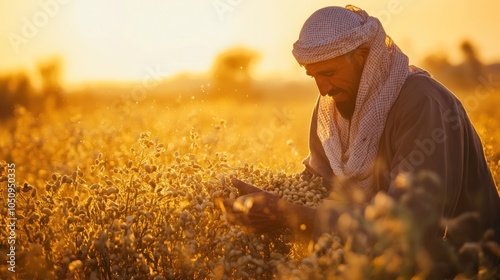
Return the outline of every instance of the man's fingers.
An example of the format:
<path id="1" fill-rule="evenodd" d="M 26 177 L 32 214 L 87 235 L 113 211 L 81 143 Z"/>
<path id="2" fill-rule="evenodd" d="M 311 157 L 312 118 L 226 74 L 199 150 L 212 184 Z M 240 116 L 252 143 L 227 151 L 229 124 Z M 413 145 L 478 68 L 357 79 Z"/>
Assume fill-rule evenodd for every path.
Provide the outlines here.
<path id="1" fill-rule="evenodd" d="M 225 208 L 228 209 L 226 208 L 230 208 L 232 209 L 235 199 L 232 199 L 229 198 L 225 199 L 222 201 Z"/>
<path id="2" fill-rule="evenodd" d="M 222 203 L 221 207 L 227 220 L 231 223 L 235 224 L 244 225 L 246 220 L 246 215 L 242 212 L 234 209 L 234 204 L 236 200 L 234 199 L 225 199 L 220 203 Z"/>
<path id="3" fill-rule="evenodd" d="M 260 211 L 254 212 L 250 211 L 253 205 L 252 201 L 264 198 L 258 194 L 256 195 L 245 196 L 234 199 L 227 198 L 218 200 L 218 204 L 224 214 L 225 219 L 230 223 L 239 225 L 249 232 L 258 234 L 273 231 L 280 227 L 281 223 L 278 217 L 269 208 L 265 208 Z M 245 184 L 247 185 L 252 187 L 251 185 Z"/>
<path id="4" fill-rule="evenodd" d="M 244 217 L 242 213 L 234 212 L 232 211 L 228 211 L 225 216 L 228 222 L 232 224 L 244 225 L 243 218 L 244 220 Z"/>
<path id="5" fill-rule="evenodd" d="M 256 192 L 258 192 L 262 191 L 261 189 L 254 186 L 246 183 L 235 178 L 233 178 L 232 181 L 233 186 L 235 186 L 239 191 L 240 195 L 244 195 Z"/>

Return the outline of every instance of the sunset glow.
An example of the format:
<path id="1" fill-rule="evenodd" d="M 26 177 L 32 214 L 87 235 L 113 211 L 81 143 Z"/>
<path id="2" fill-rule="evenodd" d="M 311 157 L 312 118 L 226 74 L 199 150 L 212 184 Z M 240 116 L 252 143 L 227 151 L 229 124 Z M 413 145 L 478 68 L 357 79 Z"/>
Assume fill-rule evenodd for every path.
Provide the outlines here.
<path id="1" fill-rule="evenodd" d="M 492 14 L 500 4 L 493 2 L 489 5 L 473 5 L 446 1 L 377 0 L 366 3 L 359 1 L 318 1 L 312 2 L 298 1 L 294 3 L 282 1 L 229 1 L 225 0 L 209 1 L 147 1 L 49 0 L 35 1 L 0 3 L 2 17 L 4 22 L 0 28 L 3 39 L 0 43 L 0 72 L 21 68 L 28 69 L 33 68 L 37 60 L 56 55 L 64 59 L 65 71 L 65 81 L 70 84 L 99 80 L 139 80 L 146 76 L 148 67 L 160 67 L 164 76 L 170 76 L 177 72 L 205 72 L 209 70 L 215 56 L 226 48 L 236 45 L 243 45 L 261 52 L 258 68 L 258 75 L 295 76 L 304 72 L 297 65 L 291 54 L 291 48 L 305 19 L 315 10 L 324 6 L 354 4 L 380 18 L 387 32 L 410 57 L 413 63 L 419 63 L 424 56 L 433 52 L 447 53 L 452 61 L 460 59 L 458 44 L 467 38 L 477 45 L 483 59 L 491 61 L 500 59 L 500 55 L 495 48 L 500 42 L 498 31 L 500 23 Z"/>

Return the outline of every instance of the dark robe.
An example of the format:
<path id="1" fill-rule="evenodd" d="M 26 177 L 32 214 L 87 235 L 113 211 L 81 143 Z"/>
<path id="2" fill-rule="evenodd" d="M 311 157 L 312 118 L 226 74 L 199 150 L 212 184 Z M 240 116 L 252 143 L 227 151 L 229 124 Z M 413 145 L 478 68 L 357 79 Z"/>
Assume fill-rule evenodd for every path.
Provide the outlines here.
<path id="1" fill-rule="evenodd" d="M 441 218 L 451 219 L 463 213 L 474 211 L 480 214 L 480 229 L 494 228 L 498 229 L 500 224 L 500 198 L 490 171 L 486 162 L 481 142 L 460 101 L 449 90 L 429 76 L 418 74 L 409 77 L 403 86 L 397 99 L 389 112 L 380 141 L 374 171 L 377 191 L 384 191 L 389 195 L 395 197 L 400 196 L 400 189 L 395 184 L 395 178 L 400 171 L 406 171 L 416 175 L 421 171 L 433 172 L 440 178 L 439 204 Z M 322 176 L 329 186 L 334 185 L 335 177 L 317 134 L 317 104 L 312 119 L 310 134 L 310 154 L 304 161 L 307 170 L 311 173 Z M 329 223 L 317 218 L 316 231 L 327 231 L 335 228 L 336 215 L 330 215 Z M 330 211 L 324 202 L 318 209 L 318 214 Z"/>

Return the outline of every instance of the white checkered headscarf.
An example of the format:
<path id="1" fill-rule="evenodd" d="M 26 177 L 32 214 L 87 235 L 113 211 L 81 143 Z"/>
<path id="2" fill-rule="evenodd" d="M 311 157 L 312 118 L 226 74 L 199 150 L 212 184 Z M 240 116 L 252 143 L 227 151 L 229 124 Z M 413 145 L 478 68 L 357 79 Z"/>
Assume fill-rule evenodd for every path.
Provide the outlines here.
<path id="1" fill-rule="evenodd" d="M 370 16 L 363 10 L 350 5 L 345 8 L 339 7 L 326 7 L 315 12 L 306 21 L 300 33 L 298 41 L 294 44 L 293 53 L 299 64 L 305 65 L 326 60 L 346 54 L 362 45 L 370 49 L 365 62 L 356 99 L 355 109 L 351 120 L 344 119 L 336 109 L 333 98 L 327 95 L 320 97 L 318 106 L 317 133 L 337 181 L 343 189 L 349 192 L 356 190 L 361 191 L 366 199 L 370 199 L 376 191 L 374 174 L 373 169 L 378 149 L 379 142 L 385 126 L 386 118 L 392 105 L 396 99 L 407 77 L 416 73 L 426 73 L 425 71 L 413 66 L 409 66 L 409 59 L 386 34 L 379 20 Z M 315 163 L 312 157 L 310 163 Z"/>

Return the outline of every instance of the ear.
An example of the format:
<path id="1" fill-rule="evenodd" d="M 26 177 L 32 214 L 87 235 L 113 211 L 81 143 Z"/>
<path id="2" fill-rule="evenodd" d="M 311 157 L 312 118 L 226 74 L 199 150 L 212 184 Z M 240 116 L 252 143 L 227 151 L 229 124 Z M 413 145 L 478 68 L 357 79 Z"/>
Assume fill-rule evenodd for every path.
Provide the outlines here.
<path id="1" fill-rule="evenodd" d="M 365 62 L 368 56 L 370 50 L 369 48 L 364 46 L 360 46 L 354 51 L 353 55 L 353 59 L 360 65 L 364 65 Z"/>

